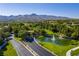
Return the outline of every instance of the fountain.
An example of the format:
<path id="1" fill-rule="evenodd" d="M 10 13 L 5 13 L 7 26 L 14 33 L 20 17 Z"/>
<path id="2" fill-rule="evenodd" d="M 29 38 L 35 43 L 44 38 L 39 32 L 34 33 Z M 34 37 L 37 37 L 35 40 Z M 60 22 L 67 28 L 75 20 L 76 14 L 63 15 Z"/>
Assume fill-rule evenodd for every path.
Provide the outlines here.
<path id="1" fill-rule="evenodd" d="M 54 35 L 51 37 L 45 37 L 44 41 L 47 42 L 56 43 L 56 39 Z"/>
<path id="2" fill-rule="evenodd" d="M 52 39 L 51 39 L 54 44 L 55 42 L 55 38 L 54 34 Z"/>
<path id="3" fill-rule="evenodd" d="M 58 38 L 53 34 L 53 36 L 51 37 L 45 37 L 44 43 L 45 42 L 53 43 L 57 45 L 61 45 L 60 41 L 56 39 Z"/>

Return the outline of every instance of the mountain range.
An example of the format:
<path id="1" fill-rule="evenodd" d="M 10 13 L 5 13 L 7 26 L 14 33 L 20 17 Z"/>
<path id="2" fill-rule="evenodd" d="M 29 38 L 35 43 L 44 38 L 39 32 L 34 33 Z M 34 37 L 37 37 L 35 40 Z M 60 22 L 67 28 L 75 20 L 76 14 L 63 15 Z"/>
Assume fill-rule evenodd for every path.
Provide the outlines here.
<path id="1" fill-rule="evenodd" d="M 12 15 L 8 16 L 4 16 L 0 15 L 0 21 L 14 21 L 12 20 L 21 21 L 34 21 L 47 20 L 58 20 L 62 19 L 60 20 L 69 19 L 71 18 L 59 16 L 46 15 L 40 15 L 34 14 L 26 15 L 28 14 L 25 15 L 18 15 L 16 16 Z"/>

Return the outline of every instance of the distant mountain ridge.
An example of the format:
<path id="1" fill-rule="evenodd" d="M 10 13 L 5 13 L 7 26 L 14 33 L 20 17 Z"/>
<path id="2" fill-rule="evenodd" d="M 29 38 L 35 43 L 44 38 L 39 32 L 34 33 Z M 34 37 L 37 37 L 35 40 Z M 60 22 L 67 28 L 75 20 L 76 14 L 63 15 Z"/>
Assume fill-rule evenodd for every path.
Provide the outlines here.
<path id="1" fill-rule="evenodd" d="M 63 19 L 61 20 L 66 19 L 71 19 L 67 17 L 58 16 L 46 15 L 41 15 L 33 14 L 29 15 L 25 14 L 27 15 L 22 15 L 12 16 L 14 15 L 8 16 L 4 16 L 0 15 L 0 21 L 10 21 L 15 20 L 20 21 L 24 20 L 25 21 L 34 21 L 47 20 L 56 20 Z"/>

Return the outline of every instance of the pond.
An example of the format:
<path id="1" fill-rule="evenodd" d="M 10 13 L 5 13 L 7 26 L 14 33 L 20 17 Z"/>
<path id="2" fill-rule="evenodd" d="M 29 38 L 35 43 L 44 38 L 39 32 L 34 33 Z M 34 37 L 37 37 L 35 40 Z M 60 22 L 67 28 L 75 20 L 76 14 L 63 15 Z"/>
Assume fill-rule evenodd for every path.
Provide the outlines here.
<path id="1" fill-rule="evenodd" d="M 57 37 L 54 35 L 51 36 L 53 37 L 45 37 L 44 42 L 48 42 L 53 43 L 58 45 L 62 45 L 62 44 L 58 38 L 59 37 Z"/>
<path id="2" fill-rule="evenodd" d="M 51 37 L 45 37 L 44 41 L 47 42 L 55 43 L 56 41 L 56 39 L 54 35 Z"/>

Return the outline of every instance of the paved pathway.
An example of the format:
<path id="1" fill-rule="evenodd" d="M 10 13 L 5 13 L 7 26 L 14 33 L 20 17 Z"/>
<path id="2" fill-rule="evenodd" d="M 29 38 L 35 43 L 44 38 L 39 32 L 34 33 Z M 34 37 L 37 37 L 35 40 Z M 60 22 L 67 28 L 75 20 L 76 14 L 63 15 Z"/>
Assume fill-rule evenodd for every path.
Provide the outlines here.
<path id="1" fill-rule="evenodd" d="M 76 50 L 79 49 L 79 45 L 78 47 L 73 48 L 67 51 L 66 56 L 71 56 L 71 52 Z"/>

